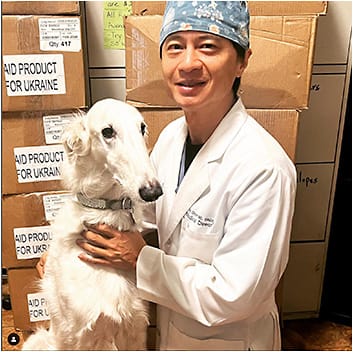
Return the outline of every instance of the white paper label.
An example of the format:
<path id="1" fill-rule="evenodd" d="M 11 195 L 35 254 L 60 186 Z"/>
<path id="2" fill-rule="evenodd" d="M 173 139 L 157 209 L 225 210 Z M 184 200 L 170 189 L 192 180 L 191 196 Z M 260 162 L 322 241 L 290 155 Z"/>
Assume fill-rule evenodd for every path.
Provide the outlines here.
<path id="1" fill-rule="evenodd" d="M 65 194 L 55 194 L 47 195 L 43 196 L 43 202 L 45 213 L 46 220 L 49 222 L 54 220 L 58 212 L 66 201 L 66 200 L 71 198 L 73 196 L 69 193 Z"/>
<path id="2" fill-rule="evenodd" d="M 3 58 L 4 70 L 7 96 L 20 96 L 43 95 L 51 95 L 66 94 L 65 77 L 63 54 L 38 54 L 36 55 L 4 55 Z"/>
<path id="3" fill-rule="evenodd" d="M 43 116 L 43 122 L 45 138 L 46 144 L 56 144 L 60 143 L 61 136 L 64 129 L 68 124 L 72 122 L 74 118 L 74 114 L 60 114 L 62 115 L 57 115 Z"/>
<path id="4" fill-rule="evenodd" d="M 45 51 L 60 51 L 79 52 L 81 49 L 81 41 L 80 22 L 79 18 L 40 18 L 38 21 L 39 25 L 40 45 L 40 50 Z"/>
<path id="5" fill-rule="evenodd" d="M 14 154 L 16 166 L 16 170 L 19 183 L 38 182 L 62 179 L 60 169 L 62 163 L 65 155 L 64 146 L 60 144 L 60 145 L 29 147 L 22 147 L 14 148 Z"/>
<path id="6" fill-rule="evenodd" d="M 40 258 L 42 254 L 48 250 L 52 239 L 52 234 L 50 226 L 39 226 L 35 227 L 13 228 L 14 236 L 14 241 L 16 249 L 16 255 L 18 260 L 27 259 Z"/>
<path id="7" fill-rule="evenodd" d="M 28 310 L 29 314 L 30 322 L 34 322 L 41 321 L 50 320 L 49 312 L 47 306 L 47 301 L 45 295 L 42 293 L 30 293 L 32 294 L 27 294 Z"/>

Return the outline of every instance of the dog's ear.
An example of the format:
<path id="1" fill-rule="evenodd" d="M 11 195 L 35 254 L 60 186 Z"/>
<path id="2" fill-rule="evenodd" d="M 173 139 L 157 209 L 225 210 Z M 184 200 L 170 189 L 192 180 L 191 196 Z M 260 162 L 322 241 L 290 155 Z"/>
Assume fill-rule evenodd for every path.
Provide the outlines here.
<path id="1" fill-rule="evenodd" d="M 61 140 L 63 144 L 67 154 L 70 159 L 80 156 L 84 156 L 88 154 L 90 150 L 91 146 L 89 135 L 84 122 L 85 116 L 84 114 L 81 114 L 75 118 L 75 120 L 66 127 L 62 135 Z"/>

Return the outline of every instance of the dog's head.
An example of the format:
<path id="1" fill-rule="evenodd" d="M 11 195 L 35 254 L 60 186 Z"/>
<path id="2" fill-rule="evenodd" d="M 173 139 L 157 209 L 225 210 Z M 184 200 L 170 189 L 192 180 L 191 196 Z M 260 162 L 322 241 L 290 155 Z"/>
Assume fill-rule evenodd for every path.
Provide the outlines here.
<path id="1" fill-rule="evenodd" d="M 63 133 L 62 140 L 67 156 L 66 164 L 63 168 L 64 181 L 69 188 L 75 192 L 83 192 L 89 196 L 102 196 L 106 194 L 96 194 L 110 192 L 112 187 L 133 200 L 154 201 L 162 194 L 161 186 L 157 180 L 154 169 L 148 155 L 146 144 L 147 127 L 142 116 L 137 109 L 121 101 L 113 99 L 104 99 L 94 104 L 87 114 L 81 114 Z"/>

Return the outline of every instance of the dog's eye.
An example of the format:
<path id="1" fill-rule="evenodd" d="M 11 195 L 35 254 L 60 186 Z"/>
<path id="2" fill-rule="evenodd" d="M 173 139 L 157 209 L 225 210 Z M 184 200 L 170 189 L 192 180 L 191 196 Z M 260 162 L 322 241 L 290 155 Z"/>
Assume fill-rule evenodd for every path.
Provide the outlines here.
<path id="1" fill-rule="evenodd" d="M 102 130 L 102 134 L 104 138 L 110 139 L 114 137 L 116 134 L 115 130 L 111 127 L 107 127 Z"/>
<path id="2" fill-rule="evenodd" d="M 141 125 L 141 132 L 143 136 L 145 135 L 147 127 L 145 123 L 142 122 Z"/>

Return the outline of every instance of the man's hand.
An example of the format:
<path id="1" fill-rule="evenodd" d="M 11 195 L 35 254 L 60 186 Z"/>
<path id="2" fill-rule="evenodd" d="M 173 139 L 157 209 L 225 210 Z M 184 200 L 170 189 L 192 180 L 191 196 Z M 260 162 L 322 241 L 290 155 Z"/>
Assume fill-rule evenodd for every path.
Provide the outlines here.
<path id="1" fill-rule="evenodd" d="M 45 265 L 47 258 L 47 252 L 44 252 L 40 258 L 37 264 L 36 265 L 36 269 L 41 279 L 44 277 L 45 271 Z"/>
<path id="2" fill-rule="evenodd" d="M 121 232 L 105 224 L 98 224 L 93 226 L 89 226 L 87 230 L 83 231 L 81 234 L 83 238 L 76 241 L 76 243 L 86 252 L 79 255 L 79 258 L 87 263 L 104 265 L 120 269 L 128 270 L 136 267 L 137 259 L 140 252 L 146 244 L 142 236 L 139 232 Z"/>

